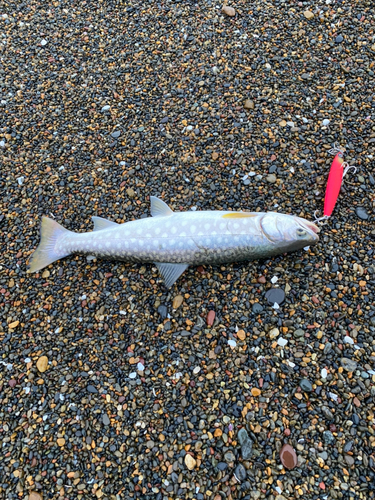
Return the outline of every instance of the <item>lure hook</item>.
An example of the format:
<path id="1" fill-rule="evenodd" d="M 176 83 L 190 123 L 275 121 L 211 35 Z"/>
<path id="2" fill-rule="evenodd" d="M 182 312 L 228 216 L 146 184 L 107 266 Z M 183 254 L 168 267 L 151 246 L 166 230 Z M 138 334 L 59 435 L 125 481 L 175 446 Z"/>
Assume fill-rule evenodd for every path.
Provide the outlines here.
<path id="1" fill-rule="evenodd" d="M 343 166 L 344 169 L 343 174 L 343 179 L 347 173 L 352 169 L 354 174 L 357 172 L 357 167 L 353 165 L 350 165 L 346 162 L 344 162 L 342 166 Z"/>
<path id="2" fill-rule="evenodd" d="M 321 223 L 323 225 L 327 224 L 329 217 L 330 216 L 325 215 L 321 217 L 317 217 L 317 211 L 315 211 L 314 214 L 315 220 L 312 222 L 317 223 Z"/>
<path id="3" fill-rule="evenodd" d="M 343 151 L 341 147 L 340 146 L 336 146 L 336 143 L 334 143 L 333 148 L 332 148 L 329 150 L 328 151 L 329 154 L 335 155 L 339 154 L 341 156 L 343 155 Z"/>

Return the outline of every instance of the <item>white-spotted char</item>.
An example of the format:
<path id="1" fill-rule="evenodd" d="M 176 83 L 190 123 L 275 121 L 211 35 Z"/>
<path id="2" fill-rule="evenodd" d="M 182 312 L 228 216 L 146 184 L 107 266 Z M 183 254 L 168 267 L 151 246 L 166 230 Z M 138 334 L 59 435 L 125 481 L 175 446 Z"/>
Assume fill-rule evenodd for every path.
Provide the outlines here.
<path id="1" fill-rule="evenodd" d="M 263 258 L 301 249 L 318 241 L 318 227 L 313 223 L 299 217 L 271 212 L 264 213 L 252 212 L 206 211 L 173 212 L 163 201 L 155 197 L 151 197 L 151 217 L 120 224 L 115 223 L 99 217 L 93 217 L 95 231 L 84 233 L 75 233 L 66 229 L 53 220 L 43 217 L 41 227 L 41 241 L 31 260 L 29 272 L 35 272 L 55 261 L 72 254 L 83 254 L 129 262 L 155 263 L 163 277 L 167 287 L 171 287 L 189 265 L 217 264 Z"/>

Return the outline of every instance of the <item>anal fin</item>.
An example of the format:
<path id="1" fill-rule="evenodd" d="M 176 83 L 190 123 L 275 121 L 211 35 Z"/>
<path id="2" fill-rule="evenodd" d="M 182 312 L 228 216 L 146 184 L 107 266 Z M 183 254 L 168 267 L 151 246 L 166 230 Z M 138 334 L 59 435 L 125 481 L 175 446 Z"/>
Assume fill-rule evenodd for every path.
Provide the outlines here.
<path id="1" fill-rule="evenodd" d="M 184 271 L 188 268 L 188 264 L 159 263 L 155 263 L 155 264 L 164 280 L 166 288 L 170 288 L 174 284 Z"/>

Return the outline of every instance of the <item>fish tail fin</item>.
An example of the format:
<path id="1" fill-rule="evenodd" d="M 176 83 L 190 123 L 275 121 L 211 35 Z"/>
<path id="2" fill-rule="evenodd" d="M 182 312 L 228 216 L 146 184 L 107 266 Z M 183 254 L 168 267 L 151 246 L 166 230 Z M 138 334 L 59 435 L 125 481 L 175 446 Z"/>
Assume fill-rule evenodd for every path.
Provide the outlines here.
<path id="1" fill-rule="evenodd" d="M 53 220 L 46 217 L 42 217 L 41 227 L 40 232 L 41 236 L 39 245 L 32 256 L 29 265 L 28 273 L 32 273 L 42 269 L 53 262 L 69 255 L 69 251 L 64 250 L 63 246 L 59 246 L 57 245 L 61 237 L 71 232 Z"/>

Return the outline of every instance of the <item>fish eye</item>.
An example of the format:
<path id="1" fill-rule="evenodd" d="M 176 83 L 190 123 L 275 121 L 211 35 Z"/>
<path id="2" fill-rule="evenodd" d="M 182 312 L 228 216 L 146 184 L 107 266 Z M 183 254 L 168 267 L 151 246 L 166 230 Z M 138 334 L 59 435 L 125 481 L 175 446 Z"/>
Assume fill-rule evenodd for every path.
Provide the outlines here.
<path id="1" fill-rule="evenodd" d="M 304 236 L 306 235 L 306 231 L 305 230 L 301 228 L 297 228 L 297 235 L 300 236 Z"/>

